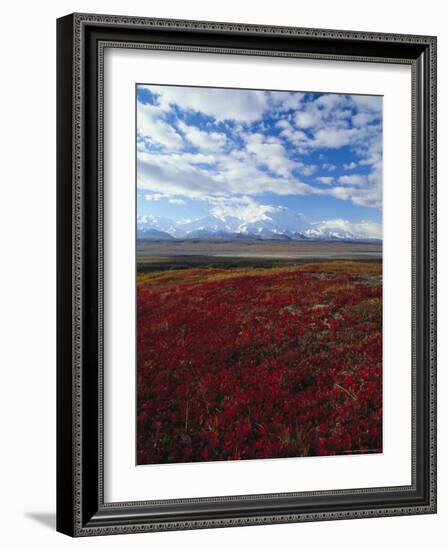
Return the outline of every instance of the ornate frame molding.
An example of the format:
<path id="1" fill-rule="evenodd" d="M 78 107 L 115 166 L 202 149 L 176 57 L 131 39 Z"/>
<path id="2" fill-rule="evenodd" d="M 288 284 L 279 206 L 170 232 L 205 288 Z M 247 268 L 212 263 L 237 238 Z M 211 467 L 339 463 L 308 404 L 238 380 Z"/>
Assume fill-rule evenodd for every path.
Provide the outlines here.
<path id="1" fill-rule="evenodd" d="M 58 143 L 58 322 L 60 326 L 58 340 L 58 530 L 73 536 L 84 536 L 153 531 L 218 527 L 435 513 L 436 505 L 436 37 L 423 36 L 176 20 L 85 14 L 75 14 L 58 20 Z M 136 48 L 296 57 L 364 62 L 403 63 L 412 65 L 413 135 L 412 158 L 413 200 L 413 396 L 413 483 L 410 487 L 329 491 L 162 501 L 105 503 L 103 498 L 102 399 L 103 372 L 102 368 L 103 280 L 102 262 L 103 178 L 102 174 L 103 86 L 103 55 L 105 47 Z M 167 503 L 171 506 L 204 503 L 230 503 L 275 499 L 280 502 L 287 497 L 305 498 L 334 496 L 343 499 L 355 495 L 365 498 L 356 509 L 290 512 L 285 505 L 282 513 L 264 513 L 242 508 L 236 515 L 223 514 L 219 517 L 177 519 L 176 513 L 159 521 L 151 518 L 151 509 Z M 324 52 L 276 49 L 226 47 L 207 44 L 196 46 L 181 43 L 186 32 L 213 38 L 238 36 L 255 41 L 269 37 L 270 41 L 283 37 L 305 44 L 318 40 Z M 90 330 L 86 323 L 86 295 L 97 291 L 96 383 L 86 376 L 86 357 L 91 349 Z M 96 149 L 95 167 L 97 202 L 95 219 L 85 205 L 93 196 L 86 194 L 86 159 L 92 155 L 92 146 Z M 86 111 L 92 108 L 91 85 L 97 85 L 96 105 L 98 117 L 95 143 L 87 144 Z M 394 505 L 374 506 L 369 497 L 379 492 L 402 495 Z M 92 252 L 88 252 L 86 234 L 96 229 L 98 249 L 96 269 L 92 269 Z M 423 441 L 416 433 L 416 406 L 423 406 L 426 412 Z M 325 53 L 325 44 L 349 45 L 363 53 Z M 416 387 L 422 376 L 417 367 L 423 369 L 427 392 L 424 405 L 417 403 Z M 146 42 L 122 40 L 117 31 L 128 33 L 136 29 L 147 34 Z M 86 428 L 85 407 L 98 412 L 98 421 L 93 434 Z M 151 41 L 152 30 L 175 39 L 175 43 Z M 86 83 L 86 71 L 91 68 L 93 59 L 96 63 L 96 83 Z M 417 447 L 427 446 L 424 471 L 416 457 Z M 86 449 L 91 448 L 94 435 L 98 453 L 88 465 Z M 423 365 L 416 349 L 417 342 L 427 360 Z M 87 32 L 95 33 L 95 52 L 87 36 Z M 86 478 L 96 481 L 94 488 L 87 490 Z M 385 44 L 390 55 L 382 55 L 381 44 Z M 396 51 L 407 55 L 391 55 Z"/>

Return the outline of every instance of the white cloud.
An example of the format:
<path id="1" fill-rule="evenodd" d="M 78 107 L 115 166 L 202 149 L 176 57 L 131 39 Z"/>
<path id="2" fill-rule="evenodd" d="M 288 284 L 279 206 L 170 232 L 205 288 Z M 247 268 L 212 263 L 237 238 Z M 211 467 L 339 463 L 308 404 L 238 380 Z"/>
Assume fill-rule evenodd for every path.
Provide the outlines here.
<path id="1" fill-rule="evenodd" d="M 160 106 L 165 111 L 170 110 L 172 105 L 176 105 L 184 110 L 199 112 L 212 117 L 218 121 L 233 120 L 248 123 L 260 119 L 269 105 L 269 95 L 264 91 L 208 88 L 204 88 L 169 86 L 141 86 L 156 95 Z"/>
<path id="2" fill-rule="evenodd" d="M 323 184 L 328 185 L 332 184 L 334 180 L 334 177 L 332 176 L 320 176 L 322 177 L 317 177 L 316 180 L 317 181 Z"/>
<path id="3" fill-rule="evenodd" d="M 170 86 L 148 86 L 158 105 L 138 103 L 138 134 L 137 139 L 138 161 L 138 186 L 154 196 L 165 194 L 167 200 L 181 201 L 185 198 L 226 197 L 233 195 L 255 196 L 267 192 L 279 195 L 326 194 L 361 205 L 375 207 L 381 207 L 382 165 L 382 148 L 380 115 L 382 102 L 378 97 L 325 94 L 312 101 L 304 101 L 305 94 Z M 338 178 L 329 175 L 316 178 L 325 188 L 310 185 L 300 180 L 301 176 L 310 176 L 316 173 L 318 167 L 310 162 L 302 162 L 306 155 L 320 149 L 336 149 L 348 147 L 352 153 L 341 166 L 322 160 L 321 170 L 330 174 L 338 168 L 348 171 L 354 170 L 358 165 L 366 167 L 366 175 L 347 174 Z M 184 111 L 198 112 L 213 117 L 200 127 L 180 121 L 175 107 Z M 273 123 L 280 132 L 277 137 L 270 135 Z M 185 148 L 192 145 L 197 149 L 197 153 L 186 153 Z"/>
<path id="4" fill-rule="evenodd" d="M 310 176 L 315 173 L 318 169 L 318 166 L 313 164 L 305 164 L 307 165 L 302 165 L 299 169 L 300 173 L 304 175 L 305 176 Z"/>
<path id="5" fill-rule="evenodd" d="M 211 165 L 216 163 L 216 157 L 210 154 L 194 153 L 180 153 L 176 156 L 183 161 L 193 164 L 198 164 Z"/>
<path id="6" fill-rule="evenodd" d="M 257 158 L 243 150 L 235 150 L 227 155 L 214 155 L 215 164 L 212 170 L 206 170 L 194 163 L 188 155 L 139 152 L 137 156 L 138 164 L 138 188 L 156 193 L 160 193 L 189 198 L 202 198 L 211 196 L 250 195 L 257 195 L 267 192 L 283 195 L 321 193 L 321 191 L 293 177 L 272 176 L 260 169 Z"/>
<path id="7" fill-rule="evenodd" d="M 336 94 L 325 94 L 312 101 L 303 103 L 302 107 L 296 114 L 296 131 L 302 131 L 301 139 L 292 140 L 294 129 L 284 123 L 281 134 L 295 144 L 299 152 L 305 153 L 318 149 L 338 149 L 348 146 L 356 157 L 343 165 L 344 170 L 353 170 L 359 165 L 370 167 L 370 172 L 364 176 L 357 174 L 342 176 L 337 180 L 341 186 L 329 187 L 328 193 L 342 200 L 349 200 L 355 204 L 380 208 L 382 199 L 382 139 L 381 122 L 382 98 L 373 96 L 352 96 Z M 322 168 L 330 172 L 337 168 L 333 163 L 323 163 Z M 306 133 L 299 129 L 306 127 Z"/>
<path id="8" fill-rule="evenodd" d="M 361 127 L 365 126 L 374 121 L 379 117 L 376 113 L 368 112 L 360 112 L 358 113 L 352 117 L 352 121 L 353 125 L 357 127 Z"/>
<path id="9" fill-rule="evenodd" d="M 298 128 L 309 128 L 315 125 L 320 122 L 321 118 L 318 110 L 311 110 L 296 113 L 295 118 L 295 122 Z"/>
<path id="10" fill-rule="evenodd" d="M 382 111 L 382 96 L 373 96 L 353 95 L 352 98 L 353 101 L 359 110 L 366 110 L 373 111 L 378 113 Z"/>
<path id="11" fill-rule="evenodd" d="M 146 215 L 137 215 L 137 223 L 142 224 L 152 223 L 156 223 L 158 221 L 158 217 L 148 214 L 144 214 Z"/>
<path id="12" fill-rule="evenodd" d="M 137 155 L 137 171 L 138 175 L 137 184 L 140 189 L 150 190 L 154 193 L 160 193 L 172 196 L 178 196 L 194 198 L 199 198 L 203 195 L 208 195 L 210 190 L 214 185 L 213 180 L 209 172 L 200 168 L 186 156 L 181 154 L 168 154 L 139 152 Z"/>
<path id="13" fill-rule="evenodd" d="M 376 138 L 381 131 L 380 117 L 381 113 L 381 98 L 368 96 L 353 96 L 337 94 L 324 94 L 313 101 L 303 102 L 300 109 L 295 113 L 295 121 L 296 129 L 283 124 L 282 135 L 296 145 L 300 153 L 321 148 L 328 149 L 338 149 L 345 146 L 351 147 L 360 156 L 369 142 Z M 294 137 L 294 130 L 302 132 L 298 137 Z M 306 135 L 302 130 L 306 128 Z"/>
<path id="14" fill-rule="evenodd" d="M 353 128 L 344 128 L 326 127 L 315 131 L 314 137 L 313 148 L 327 148 L 336 149 L 353 143 L 358 137 L 359 131 Z"/>
<path id="15" fill-rule="evenodd" d="M 186 202 L 182 199 L 176 198 L 172 198 L 172 196 L 168 194 L 158 193 L 155 193 L 151 194 L 145 194 L 144 196 L 145 200 L 150 201 L 159 201 L 165 199 L 171 204 L 180 205 L 186 204 L 184 203 Z"/>
<path id="16" fill-rule="evenodd" d="M 161 145 L 170 149 L 179 149 L 183 144 L 183 138 L 176 132 L 174 128 L 162 120 L 160 109 L 152 105 L 139 102 L 137 104 L 137 127 L 138 133 L 150 142 Z"/>
<path id="17" fill-rule="evenodd" d="M 266 166 L 270 171 L 281 176 L 288 177 L 295 166 L 295 163 L 289 159 L 283 145 L 274 137 L 267 138 L 261 134 L 257 133 L 255 134 L 249 134 L 245 136 L 246 144 L 246 150 L 254 156 L 258 164 L 262 166 Z"/>
<path id="18" fill-rule="evenodd" d="M 181 121 L 179 121 L 178 126 L 188 140 L 195 146 L 205 152 L 214 152 L 222 150 L 225 146 L 227 141 L 225 134 L 217 132 L 206 132 L 194 126 L 188 125 Z"/>
<path id="19" fill-rule="evenodd" d="M 299 146 L 304 145 L 310 140 L 307 135 L 304 131 L 293 128 L 289 122 L 285 120 L 281 120 L 275 125 L 278 127 L 284 129 L 280 132 L 280 136 L 286 139 L 295 145 Z"/>
<path id="20" fill-rule="evenodd" d="M 328 191 L 329 194 L 341 200 L 351 200 L 354 204 L 359 205 L 380 208 L 381 206 L 381 190 L 377 187 L 366 188 L 344 187 L 331 187 Z"/>
<path id="21" fill-rule="evenodd" d="M 163 199 L 169 197 L 169 195 L 158 193 L 155 193 L 151 194 L 145 194 L 144 196 L 145 200 L 150 201 L 158 201 Z"/>
<path id="22" fill-rule="evenodd" d="M 278 128 L 285 129 L 289 129 L 291 128 L 291 124 L 286 119 L 282 119 L 278 121 L 277 121 L 275 125 Z"/>
<path id="23" fill-rule="evenodd" d="M 358 127 L 365 126 L 375 121 L 379 120 L 382 112 L 382 97 L 378 96 L 353 96 L 353 103 L 356 105 L 358 112 L 353 116 L 352 121 L 353 125 Z"/>
<path id="24" fill-rule="evenodd" d="M 298 111 L 295 116 L 295 123 L 298 128 L 305 128 L 309 130 L 314 134 L 314 138 L 317 131 L 330 128 L 334 130 L 344 128 L 348 128 L 348 120 L 352 114 L 352 109 L 353 105 L 349 96 L 334 94 L 324 94 L 313 101 L 305 103 L 302 110 Z M 315 148 L 320 146 L 316 139 L 310 139 L 308 145 Z"/>
<path id="25" fill-rule="evenodd" d="M 344 185 L 357 185 L 361 186 L 365 184 L 367 181 L 367 177 L 362 175 L 356 174 L 351 174 L 349 175 L 345 175 L 341 176 L 338 178 L 338 182 Z"/>
<path id="26" fill-rule="evenodd" d="M 282 91 L 280 92 L 270 92 L 269 94 L 273 104 L 274 108 L 278 108 L 278 109 L 283 111 L 288 110 L 295 110 L 299 108 L 302 104 L 305 94 L 300 92 L 286 92 Z"/>
<path id="27" fill-rule="evenodd" d="M 182 199 L 176 198 L 172 198 L 168 199 L 168 201 L 170 204 L 179 205 L 184 205 L 185 203 L 186 202 Z"/>
<path id="28" fill-rule="evenodd" d="M 343 95 L 341 94 L 330 93 L 319 96 L 313 103 L 328 112 L 332 111 L 337 108 L 343 108 L 347 106 L 350 102 L 350 96 Z"/>
<path id="29" fill-rule="evenodd" d="M 222 185 L 224 189 L 229 189 L 229 193 L 235 192 L 240 194 L 255 195 L 265 192 L 269 192 L 281 195 L 296 194 L 300 195 L 320 192 L 311 186 L 291 176 L 285 177 L 275 175 L 271 176 L 264 171 L 260 170 L 260 164 L 259 160 L 256 156 L 249 155 L 244 151 L 238 151 L 234 150 L 231 154 L 221 157 L 218 164 L 219 170 L 214 179 L 218 184 Z"/>

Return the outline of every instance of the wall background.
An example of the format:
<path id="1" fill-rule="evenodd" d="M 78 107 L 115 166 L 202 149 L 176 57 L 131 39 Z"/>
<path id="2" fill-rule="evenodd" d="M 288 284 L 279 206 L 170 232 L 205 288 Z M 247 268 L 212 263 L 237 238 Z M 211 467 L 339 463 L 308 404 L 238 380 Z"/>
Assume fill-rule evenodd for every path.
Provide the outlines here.
<path id="1" fill-rule="evenodd" d="M 296 547 L 362 549 L 389 548 L 392 544 L 411 549 L 426 547 L 438 548 L 448 520 L 447 420 L 448 404 L 442 397 L 448 386 L 446 332 L 447 292 L 445 282 L 448 275 L 446 252 L 448 229 L 444 208 L 448 205 L 447 188 L 448 166 L 444 159 L 447 148 L 448 42 L 442 1 L 428 0 L 423 4 L 414 0 L 392 2 L 383 0 L 367 3 L 351 0 L 298 3 L 286 0 L 247 2 L 233 0 L 217 3 L 204 0 L 168 0 L 153 4 L 140 0 L 62 0 L 52 5 L 27 1 L 8 3 L 3 10 L 1 39 L 2 81 L 0 89 L 1 164 L 0 211 L 1 267 L 0 272 L 1 378 L 0 412 L 2 444 L 0 478 L 2 533 L 5 548 L 21 548 L 30 545 L 39 548 L 118 548 L 125 544 L 127 548 L 249 548 Z M 55 18 L 74 11 L 237 22 L 438 35 L 439 43 L 439 423 L 439 509 L 438 515 L 182 532 L 72 540 L 54 531 L 55 492 L 55 120 Z"/>

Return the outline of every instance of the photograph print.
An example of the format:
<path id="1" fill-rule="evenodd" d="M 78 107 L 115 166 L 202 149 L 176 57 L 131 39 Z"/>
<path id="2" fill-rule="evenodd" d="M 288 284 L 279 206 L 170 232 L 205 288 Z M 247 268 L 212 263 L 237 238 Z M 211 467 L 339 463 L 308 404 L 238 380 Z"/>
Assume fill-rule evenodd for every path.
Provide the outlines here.
<path id="1" fill-rule="evenodd" d="M 282 91 L 141 84 L 136 85 L 136 461 L 137 465 L 382 453 L 382 97 L 306 91 Z"/>

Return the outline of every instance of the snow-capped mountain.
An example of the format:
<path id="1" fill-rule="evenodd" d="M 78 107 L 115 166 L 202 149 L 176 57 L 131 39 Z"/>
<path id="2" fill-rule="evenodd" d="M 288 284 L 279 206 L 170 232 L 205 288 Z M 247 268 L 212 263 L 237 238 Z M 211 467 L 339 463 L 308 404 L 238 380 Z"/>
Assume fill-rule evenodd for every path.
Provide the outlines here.
<path id="1" fill-rule="evenodd" d="M 352 223 L 342 219 L 334 219 L 311 224 L 304 232 L 306 236 L 311 239 L 332 240 L 382 240 L 382 229 L 381 224 L 365 221 L 357 223 Z"/>
<path id="2" fill-rule="evenodd" d="M 137 235 L 142 237 L 144 233 L 155 230 L 163 232 L 173 236 L 176 229 L 177 225 L 174 221 L 170 219 L 157 216 L 147 215 L 141 215 L 137 217 Z"/>
<path id="3" fill-rule="evenodd" d="M 351 240 L 360 239 L 353 232 L 345 230 L 324 228 L 310 228 L 305 231 L 305 236 L 310 239 L 331 240 Z"/>
<path id="4" fill-rule="evenodd" d="M 141 228 L 138 232 L 138 237 L 147 239 L 156 240 L 174 240 L 175 238 L 167 232 L 151 228 Z"/>
<path id="5" fill-rule="evenodd" d="M 372 235 L 370 224 L 354 224 L 341 220 L 334 220 L 330 222 L 307 223 L 302 214 L 293 211 L 285 207 L 279 207 L 275 211 L 267 213 L 264 218 L 256 221 L 249 221 L 233 216 L 221 216 L 210 214 L 199 219 L 175 221 L 165 218 L 148 215 L 138 217 L 137 224 L 137 237 L 144 238 L 166 240 L 175 238 L 180 239 L 197 238 L 201 239 L 226 238 L 236 239 L 247 238 L 285 240 L 364 240 L 378 239 Z"/>

